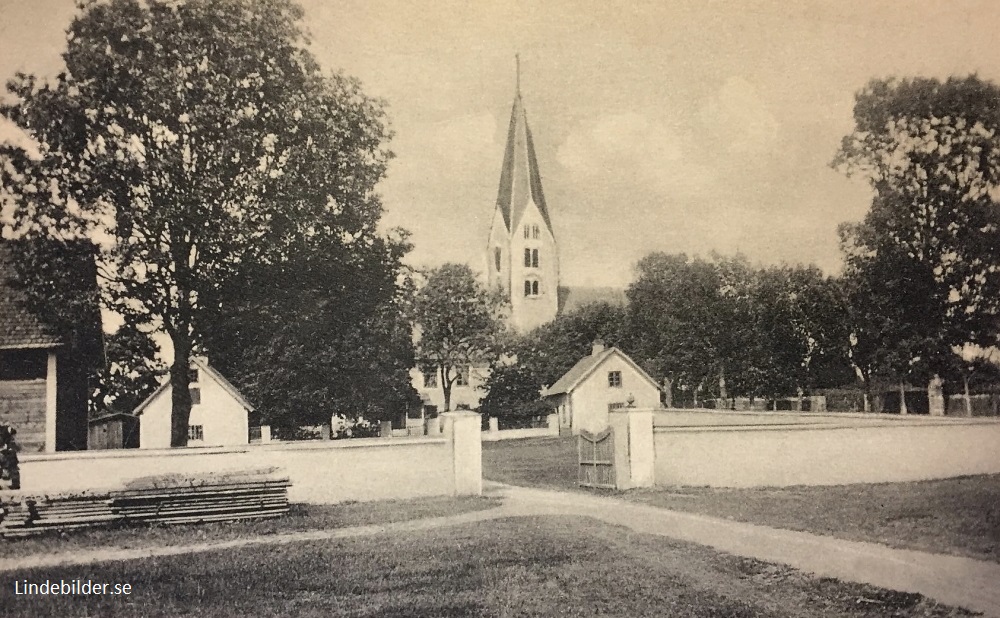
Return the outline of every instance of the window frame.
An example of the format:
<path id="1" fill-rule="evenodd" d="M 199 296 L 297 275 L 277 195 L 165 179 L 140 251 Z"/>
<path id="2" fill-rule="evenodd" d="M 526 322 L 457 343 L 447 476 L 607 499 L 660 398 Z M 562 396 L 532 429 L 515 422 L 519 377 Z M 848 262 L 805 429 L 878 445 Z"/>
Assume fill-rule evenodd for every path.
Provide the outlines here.
<path id="1" fill-rule="evenodd" d="M 607 379 L 609 388 L 622 388 L 623 386 L 622 372 L 619 370 L 613 370 L 608 372 Z"/>
<path id="2" fill-rule="evenodd" d="M 436 388 L 439 386 L 438 377 L 439 370 L 436 368 L 428 371 L 423 371 L 422 374 L 423 384 L 424 388 Z"/>
<path id="3" fill-rule="evenodd" d="M 203 425 L 188 425 L 188 441 L 204 441 Z"/>
<path id="4" fill-rule="evenodd" d="M 201 397 L 201 390 L 200 386 L 189 386 L 189 393 L 191 398 L 192 406 L 201 405 L 202 398 Z"/>

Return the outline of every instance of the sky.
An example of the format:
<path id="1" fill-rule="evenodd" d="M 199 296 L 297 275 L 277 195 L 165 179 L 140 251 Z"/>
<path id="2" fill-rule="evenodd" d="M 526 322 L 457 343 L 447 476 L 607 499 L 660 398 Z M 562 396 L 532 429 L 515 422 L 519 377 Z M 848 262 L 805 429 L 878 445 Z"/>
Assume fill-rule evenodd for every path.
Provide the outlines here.
<path id="1" fill-rule="evenodd" d="M 384 99 L 395 134 L 391 146 L 396 155 L 381 189 L 386 209 L 384 226 L 410 229 L 415 248 L 408 260 L 419 268 L 463 261 L 482 271 L 515 86 L 515 53 L 520 53 L 522 92 L 559 248 L 562 284 L 625 287 L 632 280 L 635 261 L 651 252 L 744 254 L 758 264 L 813 263 L 832 275 L 841 269 L 837 224 L 862 218 L 872 195 L 863 179 L 850 179 L 829 166 L 841 139 L 852 130 L 853 95 L 872 78 L 919 76 L 943 78 L 973 73 L 1000 82 L 1000 61 L 995 46 L 1000 28 L 1000 4 L 991 0 L 946 2 L 917 0 L 723 2 L 714 0 L 657 2 L 531 1 L 303 0 L 313 53 L 323 67 L 359 78 L 368 94 Z M 0 78 L 19 70 L 52 76 L 60 69 L 65 30 L 75 12 L 73 0 L 0 0 Z"/>

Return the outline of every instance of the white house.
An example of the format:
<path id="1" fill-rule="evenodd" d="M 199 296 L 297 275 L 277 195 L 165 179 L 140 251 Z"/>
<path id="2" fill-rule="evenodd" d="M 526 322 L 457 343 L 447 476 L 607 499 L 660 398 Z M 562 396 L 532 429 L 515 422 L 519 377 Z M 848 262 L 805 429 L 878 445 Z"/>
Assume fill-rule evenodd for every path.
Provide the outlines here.
<path id="1" fill-rule="evenodd" d="M 481 400 L 485 393 L 482 387 L 489 375 L 489 367 L 471 365 L 458 370 L 458 376 L 452 387 L 450 405 L 451 409 L 478 409 Z M 423 371 L 419 368 L 412 368 L 410 372 L 411 383 L 418 392 L 422 403 L 419 417 L 410 419 L 407 424 L 421 422 L 426 418 L 432 418 L 445 411 L 443 390 L 439 370 Z"/>
<path id="2" fill-rule="evenodd" d="M 622 351 L 614 347 L 606 349 L 601 342 L 595 342 L 591 354 L 580 361 L 543 393 L 558 411 L 561 428 L 571 429 L 572 433 L 578 434 L 581 429 L 596 432 L 608 426 L 610 409 L 631 406 L 642 408 L 661 408 L 660 391 L 656 382 Z"/>
<path id="3" fill-rule="evenodd" d="M 193 405 L 190 413 L 188 446 L 215 446 L 248 444 L 249 438 L 249 413 L 255 409 L 231 383 L 209 365 L 207 357 L 192 357 L 190 373 L 190 387 Z M 170 448 L 172 387 L 168 378 L 142 403 L 135 409 L 134 414 L 140 416 L 140 449 Z"/>

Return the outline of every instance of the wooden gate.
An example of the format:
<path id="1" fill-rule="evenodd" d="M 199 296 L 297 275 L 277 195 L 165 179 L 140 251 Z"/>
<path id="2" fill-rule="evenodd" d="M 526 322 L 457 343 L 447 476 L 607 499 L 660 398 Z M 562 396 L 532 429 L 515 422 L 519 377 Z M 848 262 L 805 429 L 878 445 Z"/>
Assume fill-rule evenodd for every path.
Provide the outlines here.
<path id="1" fill-rule="evenodd" d="M 582 486 L 607 488 L 616 489 L 616 479 L 614 467 L 614 441 L 612 428 L 609 427 L 595 434 L 582 430 L 578 437 L 578 483 Z"/>

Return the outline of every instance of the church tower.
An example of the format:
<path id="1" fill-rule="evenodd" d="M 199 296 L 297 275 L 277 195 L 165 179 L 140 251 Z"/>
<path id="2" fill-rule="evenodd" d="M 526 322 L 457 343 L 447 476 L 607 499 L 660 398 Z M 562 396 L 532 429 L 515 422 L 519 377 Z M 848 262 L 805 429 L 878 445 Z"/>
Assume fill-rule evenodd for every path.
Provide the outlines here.
<path id="1" fill-rule="evenodd" d="M 559 276 L 557 244 L 542 189 L 541 177 L 520 89 L 520 68 L 518 59 L 516 87 L 500 179 L 498 195 L 487 248 L 487 262 L 488 282 L 491 288 L 500 288 L 510 297 L 510 321 L 515 330 L 522 333 L 553 320 L 557 315 Z"/>

